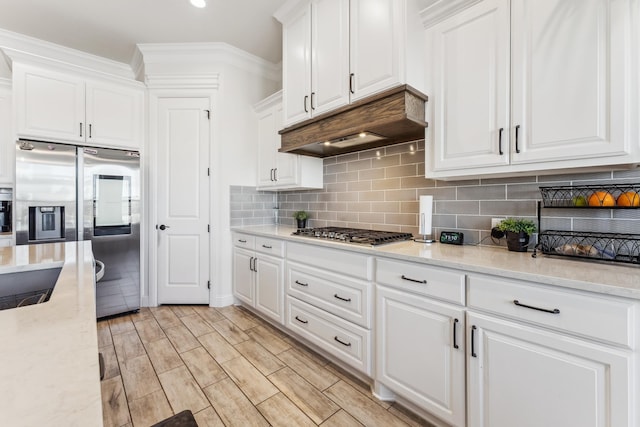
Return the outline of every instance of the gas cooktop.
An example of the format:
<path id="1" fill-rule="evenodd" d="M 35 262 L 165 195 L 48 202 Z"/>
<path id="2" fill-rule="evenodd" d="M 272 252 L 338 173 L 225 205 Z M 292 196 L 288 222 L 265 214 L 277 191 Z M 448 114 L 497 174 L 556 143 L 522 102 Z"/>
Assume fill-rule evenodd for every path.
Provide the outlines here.
<path id="1" fill-rule="evenodd" d="M 311 228 L 299 229 L 291 234 L 295 235 L 305 237 L 348 243 L 376 246 L 384 244 L 413 239 L 413 235 L 408 233 L 381 231 L 362 229 L 338 227 L 320 227 L 318 228 Z"/>

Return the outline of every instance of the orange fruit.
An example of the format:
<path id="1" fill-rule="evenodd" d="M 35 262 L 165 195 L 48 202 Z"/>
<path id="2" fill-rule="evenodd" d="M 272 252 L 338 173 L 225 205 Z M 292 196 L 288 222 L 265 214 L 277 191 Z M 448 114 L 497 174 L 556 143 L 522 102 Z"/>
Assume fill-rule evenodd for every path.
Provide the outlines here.
<path id="1" fill-rule="evenodd" d="M 603 191 L 596 191 L 590 195 L 588 199 L 588 205 L 594 207 L 600 207 L 615 206 L 616 202 L 613 196 L 609 192 Z"/>
<path id="2" fill-rule="evenodd" d="M 637 192 L 633 191 L 628 191 L 619 195 L 616 202 L 618 206 L 640 206 L 640 196 Z"/>

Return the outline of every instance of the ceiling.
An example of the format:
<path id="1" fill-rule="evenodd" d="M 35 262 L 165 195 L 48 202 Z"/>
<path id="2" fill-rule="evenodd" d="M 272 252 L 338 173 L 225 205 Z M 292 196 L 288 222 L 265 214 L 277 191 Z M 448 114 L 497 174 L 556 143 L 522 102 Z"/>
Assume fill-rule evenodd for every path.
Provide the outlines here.
<path id="1" fill-rule="evenodd" d="M 200 9 L 191 6 L 188 0 L 0 0 L 0 28 L 19 33 L 124 63 L 131 63 L 137 43 L 225 42 L 274 63 L 280 62 L 282 58 L 282 39 L 281 24 L 271 15 L 287 0 L 207 0 L 207 7 Z"/>

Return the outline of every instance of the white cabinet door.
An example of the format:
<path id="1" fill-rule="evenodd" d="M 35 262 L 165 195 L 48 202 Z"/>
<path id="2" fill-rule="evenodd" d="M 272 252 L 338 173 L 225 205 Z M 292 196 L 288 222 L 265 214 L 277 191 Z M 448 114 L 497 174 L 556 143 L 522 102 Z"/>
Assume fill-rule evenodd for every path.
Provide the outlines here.
<path id="1" fill-rule="evenodd" d="M 631 7 L 628 0 L 512 0 L 512 114 L 512 134 L 514 139 L 517 127 L 517 144 L 512 145 L 513 163 L 572 159 L 624 154 L 630 149 L 629 125 L 632 121 L 628 105 L 631 91 L 629 85 L 628 62 L 638 51 L 631 52 Z"/>
<path id="2" fill-rule="evenodd" d="M 310 104 L 311 80 L 311 6 L 308 6 L 283 27 L 283 103 L 285 115 L 283 119 L 285 126 L 309 118 L 311 113 Z"/>
<path id="3" fill-rule="evenodd" d="M 516 323 L 469 312 L 467 316 L 468 352 L 468 425 L 488 427 L 582 427 L 633 426 L 633 412 L 636 405 L 632 391 L 633 357 L 631 353 L 537 329 L 523 326 Z"/>
<path id="4" fill-rule="evenodd" d="M 253 251 L 249 251 L 241 248 L 233 248 L 233 267 L 234 271 L 233 276 L 233 286 L 234 296 L 245 303 L 251 306 L 254 306 L 255 299 L 254 288 L 254 277 L 253 270 L 255 257 Z"/>
<path id="5" fill-rule="evenodd" d="M 315 0 L 312 4 L 312 32 L 311 83 L 312 87 L 310 104 L 312 116 L 349 104 L 349 0 Z"/>
<path id="6" fill-rule="evenodd" d="M 396 0 L 350 0 L 350 68 L 353 75 L 351 101 L 366 97 L 396 84 L 400 81 L 400 71 L 401 51 L 403 47 L 403 30 L 404 2 Z"/>
<path id="7" fill-rule="evenodd" d="M 281 136 L 276 132 L 282 128 L 282 120 L 283 110 L 281 105 L 275 108 L 273 112 L 274 129 L 273 136 L 273 151 L 276 158 L 274 176 L 275 185 L 279 187 L 285 186 L 292 186 L 301 185 L 299 178 L 300 167 L 299 166 L 299 155 L 286 153 L 282 153 L 278 152 L 281 146 Z"/>
<path id="8" fill-rule="evenodd" d="M 86 117 L 87 127 L 86 139 L 87 143 L 127 148 L 139 148 L 142 142 L 143 114 L 142 106 L 143 100 L 143 91 L 106 83 L 89 82 L 86 86 Z"/>
<path id="9" fill-rule="evenodd" d="M 430 98 L 433 105 L 434 123 L 433 127 L 434 137 L 434 170 L 462 169 L 471 167 L 505 165 L 509 164 L 509 11 L 508 0 L 485 0 L 479 4 L 433 27 L 428 34 L 433 52 L 428 77 L 432 90 Z"/>
<path id="10" fill-rule="evenodd" d="M 274 175 L 277 162 L 279 143 L 277 143 L 280 137 L 277 133 L 274 114 L 274 110 L 270 108 L 262 112 L 258 113 L 258 188 L 270 187 L 275 185 Z"/>
<path id="11" fill-rule="evenodd" d="M 258 254 L 255 269 L 256 269 L 255 294 L 255 308 L 280 323 L 284 323 L 284 311 L 283 307 L 284 301 L 283 291 L 284 285 L 283 277 L 284 263 L 283 259 Z"/>
<path id="12" fill-rule="evenodd" d="M 87 129 L 85 118 L 85 86 L 83 80 L 69 75 L 18 64 L 14 64 L 13 68 L 16 102 L 17 132 L 19 137 L 36 138 L 59 141 L 84 142 Z"/>
<path id="13" fill-rule="evenodd" d="M 13 184 L 14 179 L 13 174 L 13 167 L 15 160 L 15 142 L 12 136 L 12 109 L 11 88 L 10 83 L 4 83 L 0 81 L 0 183 Z"/>
<path id="14" fill-rule="evenodd" d="M 386 386 L 411 402 L 454 426 L 465 426 L 465 374 L 464 311 L 460 308 L 386 287 L 377 286 L 376 335 L 377 348 L 376 357 L 377 362 L 376 379 Z"/>

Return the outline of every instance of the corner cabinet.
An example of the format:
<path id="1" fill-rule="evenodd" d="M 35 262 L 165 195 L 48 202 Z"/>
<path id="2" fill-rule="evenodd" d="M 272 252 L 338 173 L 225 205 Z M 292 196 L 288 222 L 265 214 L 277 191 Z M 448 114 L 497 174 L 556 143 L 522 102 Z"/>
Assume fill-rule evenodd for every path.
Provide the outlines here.
<path id="1" fill-rule="evenodd" d="M 130 85 L 106 81 L 93 80 L 70 74 L 18 63 L 14 63 L 13 70 L 14 93 L 17 124 L 17 134 L 19 138 L 31 138 L 119 148 L 139 148 L 143 143 L 144 113 L 143 109 L 144 93 L 142 86 L 132 81 Z"/>
<path id="2" fill-rule="evenodd" d="M 15 159 L 15 142 L 13 138 L 12 104 L 11 87 L 11 82 L 8 80 L 0 79 L 0 184 L 7 184 L 13 187 L 14 177 L 13 171 Z"/>
<path id="3" fill-rule="evenodd" d="M 423 39 L 423 29 L 419 13 L 419 0 L 289 0 L 274 15 L 283 25 L 283 59 L 284 125 L 288 126 L 348 104 L 399 84 L 408 83 L 420 90 L 424 87 L 422 71 L 424 52 L 419 47 Z"/>
<path id="4" fill-rule="evenodd" d="M 323 188 L 323 159 L 279 152 L 281 138 L 278 132 L 282 126 L 282 93 L 278 92 L 259 103 L 254 107 L 257 116 L 258 126 L 257 152 L 258 156 L 258 180 L 257 187 L 261 190 L 278 190 Z"/>
<path id="5" fill-rule="evenodd" d="M 638 26 L 638 14 L 631 0 L 469 0 L 461 3 L 473 5 L 432 25 L 426 32 L 428 57 L 434 58 L 427 68 L 427 92 L 430 96 L 431 125 L 427 132 L 426 177 L 445 178 L 636 163 L 640 158 L 637 143 L 637 125 L 638 91 L 636 54 L 639 47 L 633 28 Z M 441 10 L 443 1 L 422 12 L 445 15 Z"/>
<path id="6" fill-rule="evenodd" d="M 234 296 L 239 300 L 280 324 L 284 321 L 283 273 L 284 269 L 284 241 L 242 234 L 234 233 L 233 238 L 234 243 L 233 256 L 233 288 Z"/>

